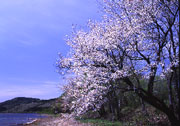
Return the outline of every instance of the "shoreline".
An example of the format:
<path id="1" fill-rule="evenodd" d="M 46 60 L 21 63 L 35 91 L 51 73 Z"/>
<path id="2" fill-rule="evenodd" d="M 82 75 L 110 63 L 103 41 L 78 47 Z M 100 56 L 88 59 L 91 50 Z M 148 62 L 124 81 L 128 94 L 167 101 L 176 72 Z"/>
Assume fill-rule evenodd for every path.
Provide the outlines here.
<path id="1" fill-rule="evenodd" d="M 35 118 L 31 120 L 29 120 L 28 122 L 21 124 L 16 125 L 18 126 L 29 126 L 34 124 L 40 121 L 41 120 L 48 118 L 50 118 L 54 116 L 50 114 L 40 114 L 39 115 L 44 117 L 42 118 Z M 37 114 L 39 113 L 35 113 L 33 114 Z"/>
<path id="2" fill-rule="evenodd" d="M 26 126 L 34 123 L 38 121 L 39 120 L 46 118 L 52 117 L 54 115 L 47 114 L 31 113 L 0 113 L 1 114 L 0 119 L 3 117 L 2 122 L 0 122 L 0 125 L 5 125 L 20 126 Z M 13 117 L 13 121 L 10 121 L 10 122 L 7 120 L 11 120 Z"/>
<path id="3" fill-rule="evenodd" d="M 38 119 L 30 124 L 23 125 L 26 126 L 90 126 L 93 124 L 87 123 L 82 123 L 79 121 L 78 121 L 72 117 L 69 116 L 71 115 L 64 113 L 56 117 L 50 116 L 46 118 L 44 118 Z"/>
<path id="4" fill-rule="evenodd" d="M 22 125 L 29 125 L 34 123 L 38 121 L 40 119 L 35 119 L 31 121 L 24 124 Z"/>

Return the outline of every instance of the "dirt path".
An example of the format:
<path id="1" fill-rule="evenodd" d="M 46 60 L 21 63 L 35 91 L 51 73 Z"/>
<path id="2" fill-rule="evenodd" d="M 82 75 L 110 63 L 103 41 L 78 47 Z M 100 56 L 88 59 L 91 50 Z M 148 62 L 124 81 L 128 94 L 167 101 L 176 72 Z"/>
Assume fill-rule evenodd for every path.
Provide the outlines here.
<path id="1" fill-rule="evenodd" d="M 62 114 L 62 116 L 58 117 L 50 117 L 38 120 L 32 124 L 26 125 L 27 126 L 91 126 L 91 124 L 83 123 L 80 122 L 69 116 L 69 114 Z"/>

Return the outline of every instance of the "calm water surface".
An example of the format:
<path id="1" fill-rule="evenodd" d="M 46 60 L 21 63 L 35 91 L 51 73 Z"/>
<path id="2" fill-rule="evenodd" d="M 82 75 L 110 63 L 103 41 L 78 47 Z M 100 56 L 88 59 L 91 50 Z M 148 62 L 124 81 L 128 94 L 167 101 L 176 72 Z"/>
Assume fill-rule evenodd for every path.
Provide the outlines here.
<path id="1" fill-rule="evenodd" d="M 20 126 L 20 124 L 23 124 L 31 121 L 35 119 L 41 118 L 45 118 L 48 116 L 37 114 L 36 114 L 22 113 L 24 114 L 20 113 L 15 114 L 17 113 L 0 113 L 0 126 L 18 126 L 16 125 Z"/>

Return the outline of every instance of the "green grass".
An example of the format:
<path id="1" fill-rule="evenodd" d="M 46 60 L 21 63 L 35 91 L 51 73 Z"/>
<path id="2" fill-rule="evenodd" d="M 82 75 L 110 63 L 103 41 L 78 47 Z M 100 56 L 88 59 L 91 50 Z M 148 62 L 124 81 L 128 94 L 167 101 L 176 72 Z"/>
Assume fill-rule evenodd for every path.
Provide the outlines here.
<path id="1" fill-rule="evenodd" d="M 121 122 L 117 121 L 114 122 L 106 120 L 98 119 L 78 119 L 80 122 L 85 123 L 90 123 L 94 125 L 92 126 L 123 126 L 123 124 Z"/>
<path id="2" fill-rule="evenodd" d="M 54 115 L 54 112 L 51 110 L 53 109 L 47 108 L 40 111 L 37 111 L 37 113 L 42 114 L 47 114 Z"/>
<path id="3" fill-rule="evenodd" d="M 132 110 L 129 108 L 124 108 L 123 112 L 124 114 L 127 113 L 127 114 L 122 120 L 124 121 L 114 121 L 114 122 L 106 120 L 100 119 L 92 119 L 88 118 L 80 119 L 78 118 L 76 119 L 83 123 L 88 123 L 93 125 L 94 126 L 158 126 L 160 125 L 165 126 L 169 126 L 169 123 L 167 117 L 161 112 L 160 112 L 151 106 L 147 105 L 146 107 L 147 113 L 142 112 L 142 108 L 141 107 L 135 108 L 137 109 Z M 155 119 L 158 117 L 160 119 Z"/>

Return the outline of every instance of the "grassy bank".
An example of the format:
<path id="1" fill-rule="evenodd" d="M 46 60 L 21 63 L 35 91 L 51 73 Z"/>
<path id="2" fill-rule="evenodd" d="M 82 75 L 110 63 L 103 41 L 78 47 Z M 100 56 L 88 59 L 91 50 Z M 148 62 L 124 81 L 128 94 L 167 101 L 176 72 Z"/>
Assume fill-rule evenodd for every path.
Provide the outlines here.
<path id="1" fill-rule="evenodd" d="M 93 125 L 94 126 L 123 126 L 123 123 L 118 121 L 114 121 L 114 122 L 106 120 L 100 119 L 78 119 L 80 122 L 85 123 L 89 123 Z"/>
<path id="2" fill-rule="evenodd" d="M 110 121 L 102 119 L 88 119 L 90 118 L 82 119 L 76 119 L 83 123 L 89 123 L 93 125 L 94 126 L 170 126 L 170 125 L 167 118 L 164 114 L 150 106 L 147 106 L 146 111 L 147 112 L 143 112 L 141 107 L 139 107 L 132 111 L 127 113 L 123 113 L 123 117 L 122 117 L 121 121 Z"/>

